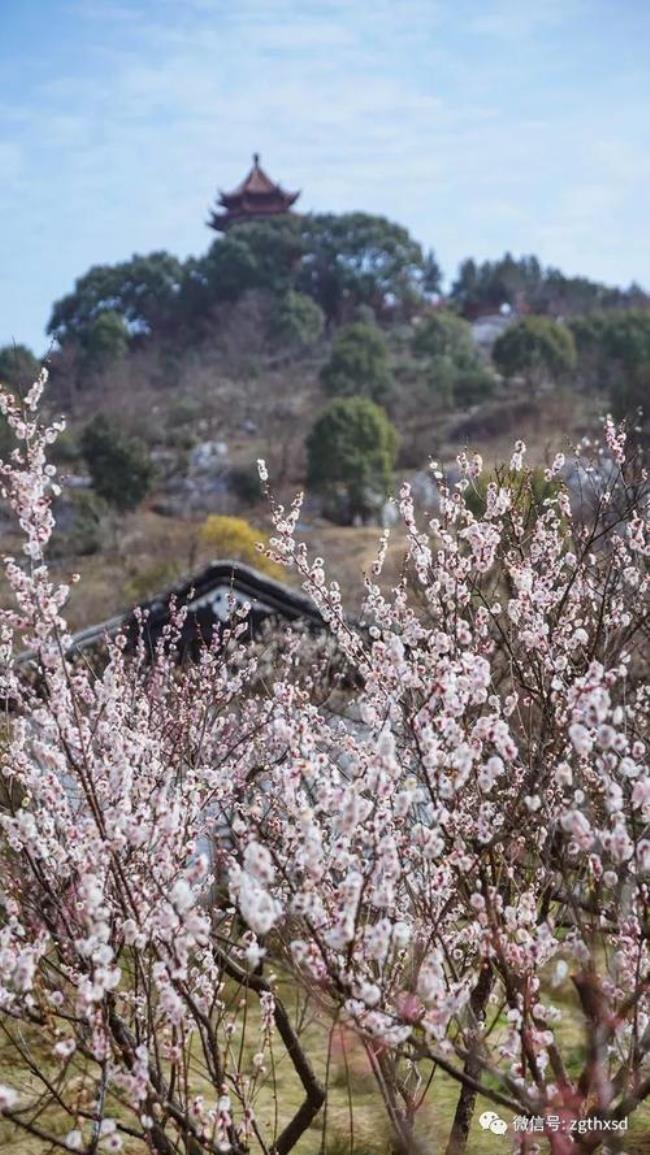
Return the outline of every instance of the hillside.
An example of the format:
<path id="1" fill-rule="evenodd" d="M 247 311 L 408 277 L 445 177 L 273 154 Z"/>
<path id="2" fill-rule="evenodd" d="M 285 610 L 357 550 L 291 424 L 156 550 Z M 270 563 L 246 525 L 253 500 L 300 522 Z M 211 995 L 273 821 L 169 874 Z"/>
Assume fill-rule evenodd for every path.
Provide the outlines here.
<path id="1" fill-rule="evenodd" d="M 372 556 L 379 528 L 395 519 L 385 501 L 403 478 L 412 481 L 417 505 L 431 510 L 436 492 L 426 466 L 433 457 L 453 479 L 457 454 L 468 447 L 489 464 L 508 457 L 515 437 L 525 438 L 532 467 L 596 434 L 600 415 L 612 406 L 622 416 L 647 394 L 650 353 L 650 313 L 641 290 L 614 290 L 544 269 L 532 258 L 463 265 L 447 299 L 441 297 L 438 265 L 400 225 L 364 213 L 336 217 L 287 217 L 235 226 L 200 258 L 183 264 L 164 252 L 90 270 L 52 310 L 48 402 L 53 412 L 65 412 L 68 426 L 55 451 L 64 491 L 57 503 L 53 562 L 60 572 L 78 571 L 85 577 L 72 601 L 73 624 L 82 626 L 166 587 L 223 548 L 214 526 L 208 541 L 201 526 L 212 515 L 242 518 L 262 534 L 268 526 L 268 506 L 260 491 L 256 462 L 265 459 L 275 495 L 284 501 L 308 488 L 299 531 L 326 559 L 350 596 L 358 596 L 359 572 Z M 26 348 L 0 350 L 0 374 L 18 394 L 38 370 L 38 362 Z M 364 401 L 363 420 L 388 422 L 389 441 L 379 454 L 369 432 L 363 450 L 335 439 L 349 437 L 356 398 Z M 309 439 L 320 414 L 334 410 L 343 414 L 341 427 L 316 461 L 320 431 Z M 390 554 L 389 577 L 399 575 L 399 532 Z"/>

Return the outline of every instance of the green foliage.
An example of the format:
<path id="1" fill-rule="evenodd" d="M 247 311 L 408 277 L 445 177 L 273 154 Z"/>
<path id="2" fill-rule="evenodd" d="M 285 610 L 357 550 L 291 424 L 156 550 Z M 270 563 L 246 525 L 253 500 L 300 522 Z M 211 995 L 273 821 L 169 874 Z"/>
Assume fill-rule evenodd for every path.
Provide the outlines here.
<path id="1" fill-rule="evenodd" d="M 346 305 L 349 311 L 359 304 L 371 305 L 379 314 L 389 305 L 407 306 L 420 299 L 423 289 L 431 290 L 439 284 L 440 273 L 432 253 L 425 258 L 420 245 L 413 239 L 405 228 L 380 216 L 358 212 L 343 214 L 318 214 L 303 218 L 303 242 L 304 252 L 296 286 L 311 296 L 319 303 L 329 321 L 343 319 Z"/>
<path id="2" fill-rule="evenodd" d="M 387 343 L 381 331 L 375 326 L 360 322 L 355 322 L 342 329 L 335 340 L 330 358 L 321 371 L 321 381 L 329 396 L 368 396 L 377 401 L 385 400 L 390 393 L 392 380 Z"/>
<path id="3" fill-rule="evenodd" d="M 12 344 L 0 348 L 0 384 L 17 398 L 25 394 L 38 377 L 41 370 L 41 364 L 27 346 L 20 344 Z M 0 412 L 0 459 L 6 460 L 17 445 L 14 435 L 5 417 Z"/>
<path id="4" fill-rule="evenodd" d="M 513 512 L 525 519 L 537 519 L 544 510 L 544 502 L 557 496 L 562 488 L 562 481 L 558 478 L 547 480 L 544 469 L 538 468 L 516 472 L 511 469 L 501 468 L 489 475 L 483 473 L 464 490 L 464 500 L 469 509 L 479 521 L 484 518 L 487 506 L 487 491 L 490 484 L 510 489 L 513 502 Z"/>
<path id="5" fill-rule="evenodd" d="M 498 370 L 507 378 L 522 375 L 532 387 L 546 380 L 557 381 L 576 367 L 576 350 L 574 338 L 569 328 L 546 317 L 532 316 L 518 321 L 506 330 L 496 341 L 493 350 L 493 360 Z"/>
<path id="6" fill-rule="evenodd" d="M 496 311 L 506 304 L 515 307 L 525 306 L 536 314 L 568 315 L 646 303 L 648 299 L 645 293 L 635 285 L 626 290 L 606 286 L 583 277 L 567 277 L 558 270 L 550 267 L 544 268 L 535 256 L 524 256 L 517 259 L 507 252 L 502 258 L 477 264 L 473 259 L 464 260 L 451 290 L 451 298 L 466 316 L 473 316 L 486 311 Z"/>
<path id="7" fill-rule="evenodd" d="M 259 276 L 254 254 L 244 239 L 239 239 L 234 229 L 232 233 L 215 241 L 204 261 L 197 271 L 205 277 L 206 297 L 209 302 L 235 300 L 250 288 L 256 287 L 259 281 Z"/>
<path id="8" fill-rule="evenodd" d="M 28 347 L 21 344 L 9 345 L 0 348 L 0 383 L 15 393 L 28 390 L 37 378 L 41 369 L 41 364 Z"/>
<path id="9" fill-rule="evenodd" d="M 639 364 L 622 375 L 611 385 L 610 396 L 613 414 L 618 419 L 629 418 L 632 431 L 638 429 L 646 442 L 650 436 L 650 360 Z"/>
<path id="10" fill-rule="evenodd" d="M 74 466 L 78 464 L 82 458 L 83 454 L 77 437 L 73 431 L 68 426 L 59 433 L 56 440 L 53 444 L 51 451 L 52 460 L 59 465 Z"/>
<path id="11" fill-rule="evenodd" d="M 472 364 L 476 361 L 476 352 L 472 338 L 470 325 L 462 318 L 451 312 L 440 311 L 424 317 L 417 326 L 413 340 L 413 351 L 417 357 L 447 357 L 457 365 Z"/>
<path id="12" fill-rule="evenodd" d="M 637 410 L 643 410 L 641 426 L 646 438 L 650 427 L 650 310 L 627 310 L 576 318 L 571 324 L 578 351 L 578 366 L 581 379 L 587 388 L 594 388 L 608 391 L 613 414 L 618 418 L 630 417 L 635 427 L 638 423 Z"/>
<path id="13" fill-rule="evenodd" d="M 153 466 L 145 446 L 139 439 L 127 436 L 111 421 L 103 415 L 98 415 L 84 428 L 81 439 L 81 446 L 96 493 L 118 509 L 124 511 L 136 508 L 148 493 L 153 479 Z"/>
<path id="14" fill-rule="evenodd" d="M 605 390 L 609 393 L 613 411 L 617 417 L 632 416 L 639 407 L 650 411 L 650 310 L 627 310 L 593 315 L 573 319 L 570 324 L 578 352 L 578 370 L 581 381 L 589 389 Z"/>
<path id="15" fill-rule="evenodd" d="M 270 319 L 270 336 L 278 346 L 294 349 L 308 348 L 316 343 L 322 335 L 325 321 L 323 311 L 317 303 L 305 294 L 290 290 L 277 300 Z"/>
<path id="16" fill-rule="evenodd" d="M 493 393 L 497 384 L 494 373 L 477 359 L 475 363 L 466 367 L 459 367 L 455 369 L 452 386 L 454 404 L 463 408 L 479 404 L 488 399 Z"/>
<path id="17" fill-rule="evenodd" d="M 383 410 L 368 398 L 354 397 L 334 400 L 318 418 L 307 440 L 308 466 L 308 481 L 313 488 L 324 493 L 329 501 L 334 515 L 343 520 L 365 519 L 374 512 L 385 497 L 391 485 L 398 445 L 397 433 Z"/>
<path id="18" fill-rule="evenodd" d="M 111 311 L 118 314 L 132 331 L 148 332 L 171 320 L 184 274 L 183 265 L 177 258 L 165 252 L 156 252 L 145 256 L 134 255 L 131 260 L 113 265 L 94 266 L 83 276 L 76 281 L 73 292 L 55 303 L 47 331 L 61 343 L 75 338 L 83 342 L 97 317 Z"/>
<path id="19" fill-rule="evenodd" d="M 100 551 L 105 543 L 108 514 L 108 504 L 95 493 L 84 490 L 67 490 L 65 498 L 65 514 L 55 509 L 57 526 L 51 545 L 52 556 L 56 557 L 92 555 Z M 62 524 L 65 528 L 61 531 Z"/>
<path id="20" fill-rule="evenodd" d="M 121 315 L 114 311 L 109 310 L 98 315 L 92 322 L 83 337 L 84 367 L 93 372 L 102 372 L 109 368 L 114 362 L 124 357 L 129 349 L 130 336 L 128 328 Z"/>
<path id="21" fill-rule="evenodd" d="M 413 354 L 426 362 L 425 376 L 431 392 L 444 404 L 465 407 L 478 403 L 487 398 L 494 390 L 496 383 L 494 375 L 481 361 L 474 344 L 469 323 L 455 314 L 445 310 L 430 315 L 423 319 L 416 329 L 412 344 Z"/>
<path id="22" fill-rule="evenodd" d="M 205 309 L 215 303 L 238 300 L 247 290 L 260 289 L 280 294 L 286 293 L 293 285 L 296 269 L 303 251 L 298 218 L 280 217 L 269 221 L 244 223 L 233 228 L 224 236 L 215 241 L 204 258 L 194 262 L 181 294 L 185 298 L 193 294 L 196 308 Z"/>
<path id="23" fill-rule="evenodd" d="M 506 304 L 513 306 L 519 303 L 522 296 L 538 292 L 543 279 L 543 270 L 537 258 L 533 256 L 516 259 L 508 252 L 502 259 L 477 264 L 471 257 L 463 262 L 451 290 L 451 298 L 468 317 L 480 311 L 495 310 Z"/>
<path id="24" fill-rule="evenodd" d="M 255 505 L 261 500 L 263 492 L 257 467 L 253 464 L 233 467 L 228 474 L 229 487 L 238 498 L 246 505 Z"/>
<path id="25" fill-rule="evenodd" d="M 0 413 L 0 460 L 6 461 L 17 444 L 12 431 L 4 415 Z"/>

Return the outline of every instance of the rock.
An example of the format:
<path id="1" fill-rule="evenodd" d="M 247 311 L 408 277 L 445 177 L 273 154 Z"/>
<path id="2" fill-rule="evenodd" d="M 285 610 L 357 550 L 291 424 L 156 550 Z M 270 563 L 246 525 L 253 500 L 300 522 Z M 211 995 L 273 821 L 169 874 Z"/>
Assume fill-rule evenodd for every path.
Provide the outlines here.
<path id="1" fill-rule="evenodd" d="M 437 507 L 439 495 L 439 489 L 431 473 L 426 470 L 421 470 L 414 474 L 410 481 L 412 496 L 416 505 L 429 509 L 433 509 Z"/>
<path id="2" fill-rule="evenodd" d="M 198 474 L 218 471 L 224 469 L 228 459 L 228 445 L 222 441 L 205 441 L 196 446 L 190 453 L 189 464 L 190 473 Z"/>

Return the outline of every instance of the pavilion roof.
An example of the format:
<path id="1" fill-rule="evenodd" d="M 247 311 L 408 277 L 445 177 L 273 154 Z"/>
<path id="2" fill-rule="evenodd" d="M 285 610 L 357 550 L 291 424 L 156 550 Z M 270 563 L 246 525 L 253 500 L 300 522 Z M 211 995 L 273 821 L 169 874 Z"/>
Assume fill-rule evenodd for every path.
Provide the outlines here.
<path id="1" fill-rule="evenodd" d="M 268 199 L 276 198 L 285 202 L 289 205 L 293 204 L 299 196 L 299 192 L 288 192 L 272 180 L 260 165 L 259 154 L 255 153 L 253 159 L 253 165 L 244 180 L 233 190 L 229 192 L 220 192 L 220 203 L 226 208 L 240 204 L 244 200 L 261 198 Z"/>

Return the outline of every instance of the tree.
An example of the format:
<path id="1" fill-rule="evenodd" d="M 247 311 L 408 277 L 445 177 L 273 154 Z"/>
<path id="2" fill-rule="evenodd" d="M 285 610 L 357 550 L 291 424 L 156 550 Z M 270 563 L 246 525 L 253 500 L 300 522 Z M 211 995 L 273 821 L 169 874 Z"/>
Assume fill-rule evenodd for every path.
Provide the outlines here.
<path id="1" fill-rule="evenodd" d="M 638 426 L 646 439 L 650 428 L 650 310 L 628 310 L 614 313 L 596 314 L 587 318 L 578 318 L 572 325 L 579 356 L 579 369 L 583 378 L 590 386 L 605 390 L 609 393 L 613 412 L 617 417 L 630 419 L 633 426 Z M 639 419 L 638 410 L 643 413 Z"/>
<path id="2" fill-rule="evenodd" d="M 0 385 L 18 397 L 24 394 L 38 377 L 42 366 L 28 347 L 21 344 L 13 344 L 0 348 Z M 6 459 L 16 446 L 16 442 L 10 427 L 2 413 L 0 413 L 0 459 Z"/>
<path id="3" fill-rule="evenodd" d="M 41 364 L 27 346 L 20 344 L 12 344 L 0 348 L 0 388 L 3 387 L 16 397 L 22 397 L 37 379 L 41 371 Z M 0 411 L 0 459 L 5 460 L 16 447 L 16 440 L 13 435 L 11 428 L 4 415 Z"/>
<path id="4" fill-rule="evenodd" d="M 410 235 L 406 229 L 382 217 L 358 212 L 338 215 L 318 214 L 303 218 L 303 240 L 304 252 L 297 279 L 297 287 L 311 296 L 319 303 L 329 321 L 342 321 L 358 304 L 368 304 L 379 314 L 391 307 L 409 307 L 421 300 L 424 280 L 428 290 L 439 283 L 439 270 L 432 253 L 425 257 L 420 246 Z"/>
<path id="5" fill-rule="evenodd" d="M 448 404 L 466 407 L 483 401 L 493 392 L 496 385 L 494 374 L 484 365 L 477 351 L 468 322 L 450 311 L 438 311 L 421 319 L 415 331 L 412 344 L 413 353 L 425 362 L 427 382 L 431 391 Z"/>
<path id="6" fill-rule="evenodd" d="M 600 388 L 610 388 L 621 377 L 625 378 L 650 362 L 650 310 L 626 310 L 612 313 L 593 313 L 588 316 L 579 316 L 570 320 L 569 327 L 574 336 L 578 355 L 578 368 L 590 385 Z"/>
<path id="7" fill-rule="evenodd" d="M 517 259 L 507 252 L 502 259 L 492 262 L 488 260 L 478 265 L 471 257 L 461 264 L 458 275 L 452 287 L 450 296 L 466 317 L 471 317 L 487 310 L 497 311 L 504 305 L 514 306 L 528 302 L 528 298 L 537 292 L 543 278 L 543 271 L 537 258 L 533 256 Z"/>
<path id="8" fill-rule="evenodd" d="M 470 365 L 475 363 L 477 354 L 472 337 L 471 327 L 464 319 L 449 311 L 439 311 L 421 318 L 416 328 L 413 340 L 413 351 L 416 356 L 437 357 L 447 357 L 456 365 Z"/>
<path id="9" fill-rule="evenodd" d="M 566 326 L 545 317 L 527 317 L 509 327 L 495 342 L 492 353 L 495 366 L 507 379 L 521 374 L 532 388 L 546 381 L 557 381 L 576 368 L 576 350 L 573 335 Z"/>
<path id="10" fill-rule="evenodd" d="M 153 477 L 153 466 L 144 444 L 136 438 L 130 437 L 121 431 L 118 426 L 103 415 L 98 415 L 87 424 L 82 433 L 81 446 L 96 493 L 110 504 L 122 511 L 134 509 L 146 496 L 150 489 Z"/>
<path id="11" fill-rule="evenodd" d="M 382 409 L 369 399 L 361 397 L 340 398 L 331 403 L 318 418 L 307 440 L 308 466 L 308 482 L 316 490 L 324 493 L 331 504 L 335 515 L 346 520 L 366 519 L 374 513 L 385 498 L 391 484 L 398 446 L 398 435 Z"/>
<path id="12" fill-rule="evenodd" d="M 451 298 L 465 316 L 472 317 L 485 311 L 498 310 L 505 305 L 518 308 L 523 307 L 535 313 L 556 316 L 567 316 L 600 310 L 647 306 L 649 296 L 635 284 L 625 290 L 591 281 L 583 277 L 568 277 L 559 270 L 551 267 L 543 267 L 537 257 L 532 255 L 516 258 L 507 252 L 503 258 L 478 264 L 472 259 L 464 260 L 451 290 Z"/>
<path id="13" fill-rule="evenodd" d="M 291 217 L 282 217 L 262 222 L 248 222 L 231 228 L 225 236 L 214 241 L 205 257 L 192 263 L 183 289 L 181 305 L 187 310 L 186 299 L 193 300 L 203 312 L 215 303 L 238 300 L 247 290 L 258 289 L 283 295 L 293 288 L 296 272 L 303 250 L 299 221 Z"/>
<path id="14" fill-rule="evenodd" d="M 270 322 L 270 336 L 277 346 L 292 349 L 306 349 L 318 342 L 324 330 L 324 313 L 316 302 L 304 294 L 290 290 L 278 299 L 272 312 Z"/>
<path id="15" fill-rule="evenodd" d="M 114 265 L 95 266 L 76 282 L 73 292 L 55 303 L 47 331 L 61 343 L 75 339 L 83 342 L 97 317 L 108 312 L 119 314 L 131 331 L 148 333 L 169 323 L 172 319 L 184 274 L 183 265 L 176 257 L 162 251 L 143 256 L 135 255 L 128 261 Z"/>
<path id="16" fill-rule="evenodd" d="M 0 348 L 0 383 L 13 392 L 27 391 L 38 377 L 41 369 L 41 364 L 29 348 L 22 344 L 12 344 Z"/>
<path id="17" fill-rule="evenodd" d="M 128 328 L 120 314 L 111 310 L 101 313 L 93 320 L 83 338 L 84 366 L 88 371 L 103 372 L 116 361 L 124 357 L 129 349 L 130 336 Z"/>
<path id="18" fill-rule="evenodd" d="M 502 1137 L 512 1115 L 524 1147 L 544 1143 L 552 1155 L 613 1150 L 649 1091 L 647 919 L 650 805 L 647 608 L 649 591 L 647 517 L 634 499 L 636 472 L 619 429 L 608 423 L 604 432 L 615 468 L 603 486 L 593 522 L 575 524 L 562 486 L 527 513 L 534 486 L 519 442 L 508 466 L 487 485 L 477 517 L 463 495 L 481 476 L 481 460 L 461 458 L 463 485 L 442 489 L 438 520 L 419 526 L 407 486 L 400 495 L 407 555 L 404 577 L 392 591 L 380 581 L 386 541 L 368 575 L 361 615 L 346 614 L 337 585 L 295 537 L 301 507 L 273 505 L 275 558 L 290 564 L 327 624 L 326 645 L 290 631 L 247 651 L 245 609 L 237 607 L 218 640 L 184 668 L 174 662 L 183 615 L 152 654 L 116 634 L 100 662 L 79 660 L 64 617 L 68 591 L 48 569 L 52 484 L 45 451 L 56 432 L 38 419 L 39 389 L 28 395 L 29 423 L 9 394 L 2 401 L 23 452 L 1 478 L 25 538 L 23 551 L 3 562 L 13 605 L 0 611 L 3 695 L 11 704 L 2 734 L 0 1009 L 3 1039 L 2 1141 L 9 1150 L 117 1151 L 125 1143 L 162 1155 L 290 1155 L 298 1143 L 312 1150 L 324 1103 L 349 1076 L 349 1056 L 361 1053 L 386 1110 L 392 1150 L 409 1151 L 466 1152 L 473 1115 Z M 432 1114 L 441 1132 L 439 1084 L 457 1100 L 450 1133 L 430 1142 Z M 298 1108 L 276 1077 L 288 1066 L 305 1094 Z M 620 497 L 627 506 L 623 521 L 607 534 L 602 519 Z M 331 691 L 333 654 L 346 669 Z"/>
<path id="19" fill-rule="evenodd" d="M 329 360 L 321 370 L 321 381 L 327 393 L 332 396 L 343 396 L 366 395 L 378 402 L 385 400 L 390 393 L 392 384 L 388 345 L 382 333 L 376 326 L 362 322 L 354 322 L 341 329 L 335 340 Z"/>

